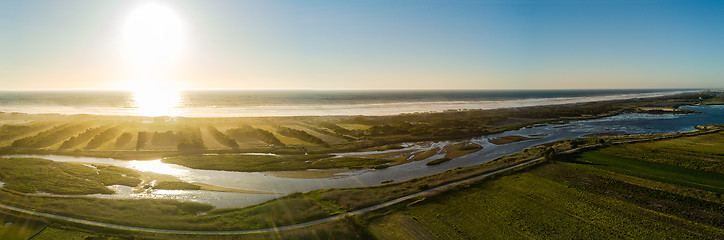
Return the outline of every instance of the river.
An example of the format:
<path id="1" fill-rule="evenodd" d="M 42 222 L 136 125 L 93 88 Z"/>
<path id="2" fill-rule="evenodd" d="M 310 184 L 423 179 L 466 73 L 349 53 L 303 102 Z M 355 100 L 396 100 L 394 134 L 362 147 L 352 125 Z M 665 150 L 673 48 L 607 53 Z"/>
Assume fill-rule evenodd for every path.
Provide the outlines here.
<path id="1" fill-rule="evenodd" d="M 604 133 L 637 134 L 662 133 L 694 130 L 694 125 L 724 123 L 724 106 L 685 106 L 681 108 L 702 112 L 698 114 L 653 114 L 629 113 L 597 119 L 577 121 L 561 124 L 552 124 L 540 125 L 502 133 L 457 141 L 421 142 L 401 144 L 406 148 L 388 151 L 403 151 L 413 149 L 428 149 L 456 142 L 474 142 L 484 147 L 482 150 L 438 165 L 428 166 L 424 164 L 443 155 L 434 156 L 423 161 L 418 161 L 378 170 L 357 170 L 339 174 L 335 177 L 310 179 L 303 179 L 279 177 L 264 172 L 239 172 L 193 169 L 173 164 L 162 163 L 160 159 L 147 161 L 119 160 L 108 158 L 78 157 L 54 155 L 13 155 L 4 157 L 34 157 L 66 162 L 102 163 L 144 171 L 148 171 L 175 176 L 185 181 L 203 183 L 225 187 L 274 192 L 281 192 L 281 194 L 256 194 L 221 192 L 194 190 L 158 190 L 148 193 L 134 193 L 129 186 L 110 186 L 118 192 L 114 194 L 95 194 L 90 196 L 102 198 L 125 199 L 151 198 L 156 199 L 173 199 L 206 203 L 221 207 L 244 207 L 295 192 L 303 192 L 320 189 L 376 185 L 388 180 L 397 181 L 439 173 L 452 168 L 482 164 L 500 156 L 516 153 L 529 147 L 559 140 L 583 137 L 589 134 Z M 488 139 L 510 135 L 531 136 L 536 139 L 502 145 L 491 144 Z M 382 152 L 369 152 L 341 153 L 338 155 L 352 155 Z"/>

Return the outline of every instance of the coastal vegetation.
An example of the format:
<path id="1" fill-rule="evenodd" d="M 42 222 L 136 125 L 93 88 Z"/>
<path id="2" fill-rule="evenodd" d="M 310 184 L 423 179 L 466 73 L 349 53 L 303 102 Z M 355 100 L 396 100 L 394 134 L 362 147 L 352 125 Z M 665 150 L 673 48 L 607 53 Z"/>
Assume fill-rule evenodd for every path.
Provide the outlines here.
<path id="1" fill-rule="evenodd" d="M 110 194 L 115 192 L 105 186 L 113 185 L 122 185 L 134 187 L 140 183 L 139 174 L 133 170 L 112 166 L 94 166 L 71 163 L 55 162 L 50 160 L 33 158 L 0 158 L 0 181 L 5 183 L 3 188 L 26 193 L 32 193 L 41 192 L 59 194 L 67 194 L 74 195 L 99 193 L 106 194 Z"/>
<path id="2" fill-rule="evenodd" d="M 555 160 L 526 171 L 470 185 L 448 193 L 435 195 L 406 205 L 398 205 L 394 210 L 378 211 L 362 221 L 366 223 L 371 234 L 380 239 L 416 239 L 503 238 L 532 236 L 559 239 L 582 238 L 589 236 L 601 236 L 605 238 L 643 238 L 716 239 L 724 236 L 724 213 L 720 210 L 724 201 L 720 194 L 724 186 L 724 175 L 711 171 L 710 167 L 700 165 L 719 165 L 724 161 L 718 153 L 724 146 L 723 134 L 719 132 L 703 135 L 673 138 L 660 136 L 667 140 L 619 144 L 559 157 Z M 651 149 L 665 149 L 675 157 L 682 154 L 694 154 L 673 163 L 666 154 L 650 155 Z M 603 138 L 615 142 L 627 137 L 631 141 L 640 136 Z M 591 142 L 568 141 L 570 145 L 585 145 Z"/>
<path id="3" fill-rule="evenodd" d="M 456 111 L 375 117 L 301 117 L 205 119 L 159 118 L 150 122 L 138 117 L 127 117 L 121 122 L 115 117 L 97 117 L 80 121 L 81 117 L 54 115 L 49 116 L 23 115 L 27 120 L 24 125 L 3 125 L 4 146 L 0 151 L 4 154 L 33 153 L 109 157 L 124 159 L 155 159 L 166 157 L 163 161 L 201 169 L 241 171 L 281 171 L 315 169 L 360 168 L 382 168 L 406 162 L 423 160 L 438 154 L 446 154 L 442 159 L 451 159 L 480 150 L 481 146 L 469 143 L 457 143 L 439 147 L 414 151 L 399 148 L 404 142 L 452 139 L 490 134 L 542 123 L 556 123 L 611 115 L 662 101 L 679 105 L 697 103 L 700 97 L 681 96 L 655 100 L 641 100 L 513 109 Z M 534 174 L 551 166 L 560 166 L 609 179 L 642 185 L 672 194 L 707 201 L 721 202 L 719 175 L 721 168 L 718 148 L 701 144 L 718 140 L 721 136 L 714 134 L 676 138 L 687 134 L 664 134 L 656 137 L 672 139 L 650 142 L 651 136 L 607 136 L 559 141 L 529 148 L 520 153 L 501 157 L 482 165 L 452 169 L 439 174 L 403 181 L 390 182 L 374 187 L 319 190 L 293 194 L 245 208 L 216 209 L 206 204 L 165 200 L 120 200 L 26 195 L 37 191 L 61 194 L 109 193 L 108 185 L 138 186 L 139 175 L 105 166 L 85 166 L 73 163 L 43 162 L 49 160 L 9 160 L 14 161 L 33 161 L 39 170 L 18 168 L 10 163 L 1 173 L 4 186 L 0 191 L 0 202 L 28 209 L 81 218 L 127 225 L 173 229 L 251 229 L 287 225 L 345 213 L 526 161 L 547 156 L 548 164 L 525 174 Z M 396 206 L 390 214 L 374 213 L 314 227 L 314 232 L 331 232 L 321 226 L 335 226 L 347 230 L 335 234 L 358 237 L 365 234 L 378 234 L 374 228 L 389 215 L 402 214 Z M 610 146 L 582 154 L 579 160 L 557 157 L 553 154 L 584 146 L 634 141 L 646 142 Z M 172 181 L 160 181 L 155 189 L 206 189 L 198 184 Z M 328 153 L 383 150 L 384 156 L 364 156 L 334 157 Z M 656 178 L 639 173 L 651 167 L 664 177 Z M 39 176 L 20 181 L 12 172 Z M 438 198 L 431 196 L 410 206 L 422 206 Z M 691 156 L 689 161 L 677 161 L 666 156 Z M 224 139 L 236 141 L 238 148 L 223 144 Z M 246 155 L 245 152 L 277 153 L 272 155 Z M 0 117 L 15 118 L 19 116 L 0 113 Z M 669 166 L 704 172 L 680 171 Z M 638 173 L 620 170 L 632 166 Z M 84 148 L 97 138 L 92 148 Z M 546 174 L 532 177 L 552 178 Z M 58 182 L 84 183 L 63 185 Z M 309 136 L 324 140 L 322 144 Z M 208 138 L 220 144 L 207 143 Z M 554 110 L 561 110 L 561 114 L 553 114 Z M 696 176 L 708 176 L 697 181 Z M 82 137 L 88 140 L 69 140 Z M 444 228 L 440 231 L 457 231 Z"/>
<path id="4" fill-rule="evenodd" d="M 705 135 L 673 139 L 666 141 L 645 142 L 641 143 L 633 144 L 612 146 L 599 150 L 601 154 L 605 154 L 622 158 L 627 158 L 662 164 L 675 166 L 688 169 L 724 174 L 724 164 L 721 163 L 724 156 L 724 148 L 720 147 L 717 143 L 724 142 L 724 135 L 720 134 L 709 134 Z"/>
<path id="5" fill-rule="evenodd" d="M 251 229 L 278 226 L 312 220 L 362 208 L 455 181 L 478 175 L 528 160 L 538 158 L 543 150 L 550 147 L 561 148 L 570 148 L 566 140 L 545 146 L 535 147 L 518 154 L 499 158 L 489 163 L 477 166 L 452 169 L 439 174 L 373 187 L 316 190 L 311 192 L 291 194 L 256 205 L 242 208 L 215 209 L 210 205 L 188 202 L 181 202 L 169 200 L 118 200 L 87 198 L 59 198 L 24 195 L 0 189 L 0 201 L 4 204 L 10 204 L 20 207 L 88 219 L 125 225 L 172 229 L 197 229 L 201 230 L 238 229 Z M 145 201 L 154 204 L 150 210 L 135 207 L 139 204 L 146 204 Z M 153 217 L 142 217 L 146 214 L 153 214 Z M 133 209 L 143 209 L 143 211 L 137 211 Z"/>
<path id="6" fill-rule="evenodd" d="M 244 125 L 241 127 L 227 130 L 227 134 L 236 138 L 253 138 L 263 142 L 270 145 L 279 146 L 283 146 L 284 144 L 270 132 L 262 129 L 254 128 L 248 125 Z"/>
<path id="7" fill-rule="evenodd" d="M 240 147 L 239 146 L 236 140 L 219 131 L 218 129 L 212 126 L 207 126 L 207 130 L 208 130 L 217 142 L 218 142 L 224 145 L 233 149 L 237 149 Z"/>
<path id="8" fill-rule="evenodd" d="M 425 164 L 429 166 L 435 165 L 442 164 L 440 163 L 446 162 L 452 160 L 452 159 L 445 157 L 441 157 L 443 158 L 439 158 L 428 162 Z"/>
<path id="9" fill-rule="evenodd" d="M 119 136 L 116 140 L 115 145 L 116 148 L 121 149 L 129 143 L 130 143 L 133 138 L 133 134 L 129 132 L 125 132 Z"/>
<path id="10" fill-rule="evenodd" d="M 703 148 L 709 147 L 719 149 L 724 146 L 723 133 L 717 132 L 701 135 L 697 132 L 653 135 L 639 135 L 563 140 L 533 147 L 516 154 L 500 157 L 488 163 L 476 166 L 456 168 L 439 174 L 366 188 L 327 189 L 289 195 L 246 208 L 212 209 L 209 205 L 162 200 L 119 200 L 25 196 L 0 190 L 2 203 L 83 218 L 128 225 L 172 229 L 251 229 L 287 225 L 308 221 L 351 211 L 518 163 L 543 157 L 550 152 L 562 153 L 580 146 L 590 150 L 561 156 L 528 170 L 522 169 L 504 176 L 491 178 L 423 197 L 355 217 L 351 220 L 336 221 L 317 226 L 341 227 L 346 230 L 334 234 L 332 238 L 390 237 L 405 238 L 424 236 L 443 238 L 476 237 L 483 228 L 489 236 L 514 233 L 523 236 L 546 236 L 552 238 L 572 238 L 595 235 L 615 237 L 654 238 L 671 235 L 680 238 L 694 238 L 723 236 L 724 232 L 721 228 L 721 204 L 724 200 L 715 189 L 698 187 L 691 182 L 721 187 L 721 178 L 715 175 L 696 180 L 695 175 L 705 173 L 695 167 L 683 167 L 660 163 L 656 160 L 636 160 L 657 165 L 648 165 L 637 162 L 627 171 L 616 171 L 616 164 L 632 164 L 630 158 L 613 156 L 608 149 L 655 144 L 662 146 L 673 146 L 684 143 Z M 141 202 L 152 209 L 136 212 L 132 206 Z M 302 228 L 282 232 L 286 234 L 309 230 Z M 652 172 L 665 177 L 660 179 L 648 177 Z M 153 236 L 163 239 L 176 237 L 176 235 Z M 455 212 L 467 214 L 463 222 Z M 329 232 L 333 230 L 318 229 L 314 231 Z M 259 235 L 239 236 L 267 238 Z M 715 157 L 709 161 L 723 161 Z M 683 181 L 670 181 L 678 177 Z M 680 178 L 682 171 L 687 178 Z M 641 150 L 642 157 L 648 153 Z M 593 149 L 588 146 L 600 146 Z"/>
<path id="11" fill-rule="evenodd" d="M 323 145 L 329 145 L 321 139 L 310 134 L 304 131 L 286 127 L 279 127 L 277 131 L 279 134 L 290 137 L 296 138 L 303 141 L 316 144 Z"/>
<path id="12" fill-rule="evenodd" d="M 487 140 L 491 143 L 498 145 L 502 145 L 515 142 L 537 139 L 538 138 L 533 138 L 521 136 L 513 135 L 511 136 L 505 136 L 491 139 Z"/>
<path id="13" fill-rule="evenodd" d="M 48 147 L 56 143 L 63 141 L 86 127 L 86 124 L 63 124 L 54 127 L 50 129 L 39 133 L 35 135 L 19 139 L 12 142 L 11 147 L 16 148 L 41 148 Z"/>
<path id="14" fill-rule="evenodd" d="M 716 92 L 718 93 L 710 93 L 712 96 L 703 99 L 702 104 L 711 105 L 724 105 L 724 93 L 720 92 Z"/>
<path id="15" fill-rule="evenodd" d="M 483 149 L 483 147 L 477 144 L 473 143 L 459 143 L 455 144 L 446 145 L 443 149 L 445 150 L 445 156 L 441 158 L 435 159 L 426 163 L 427 166 L 437 165 L 468 154 L 476 152 Z M 421 155 L 428 154 L 432 154 L 423 152 L 422 151 Z"/>
<path id="16" fill-rule="evenodd" d="M 42 221 L 34 219 L 20 217 L 0 212 L 0 237 L 5 240 L 26 240 L 31 238 L 37 234 L 45 229 L 48 224 Z"/>
<path id="17" fill-rule="evenodd" d="M 37 124 L 31 124 L 21 125 L 9 124 L 0 126 L 0 141 L 5 141 L 25 135 L 41 129 L 47 128 L 51 124 L 47 123 L 41 123 Z"/>
<path id="18" fill-rule="evenodd" d="M 193 184 L 185 182 L 179 181 L 163 181 L 156 183 L 153 187 L 154 189 L 175 190 L 200 190 L 201 188 L 200 186 Z"/>
<path id="19" fill-rule="evenodd" d="M 231 153 L 262 152 L 284 154 L 323 154 L 335 152 L 346 152 L 370 149 L 383 149 L 387 146 L 398 146 L 403 142 L 453 140 L 486 135 L 543 123 L 555 123 L 608 116 L 649 107 L 662 107 L 676 109 L 680 105 L 696 104 L 720 97 L 714 93 L 699 92 L 666 97 L 548 106 L 485 110 L 465 110 L 425 113 L 403 114 L 391 116 L 335 116 L 228 118 L 217 119 L 197 118 L 147 118 L 143 117 L 38 115 L 0 113 L 0 119 L 25 119 L 23 124 L 17 123 L 0 125 L 0 152 L 7 154 L 55 154 L 106 157 L 118 157 L 124 159 L 144 159 L 150 156 L 161 157 L 206 153 Z M 490 140 L 501 144 L 529 139 L 522 136 Z"/>
<path id="20" fill-rule="evenodd" d="M 524 238 L 530 236 L 559 239 L 586 238 L 592 236 L 607 238 L 674 238 L 678 239 L 715 238 L 724 236 L 724 231 L 721 227 L 722 221 L 721 203 L 677 195 L 645 186 L 631 184 L 586 170 L 573 163 L 556 163 L 545 165 L 530 171 L 513 174 L 428 198 L 411 205 L 403 205 L 368 219 L 369 231 L 378 239 L 414 239 L 427 238 L 431 239 L 492 238 Z"/>
<path id="21" fill-rule="evenodd" d="M 400 145 L 386 145 L 388 146 L 384 146 L 374 149 L 377 151 L 385 151 L 390 150 L 403 149 L 404 147 Z"/>
<path id="22" fill-rule="evenodd" d="M 59 148 L 60 149 L 70 149 L 88 141 L 102 131 L 103 131 L 103 127 L 97 127 L 95 128 L 90 128 L 83 132 L 64 141 Z"/>
<path id="23" fill-rule="evenodd" d="M 97 135 L 93 137 L 90 141 L 84 148 L 85 149 L 94 149 L 99 147 L 103 144 L 115 138 L 118 131 L 118 127 L 111 127 L 101 132 Z"/>
<path id="24" fill-rule="evenodd" d="M 372 167 L 389 162 L 389 160 L 383 159 L 360 158 L 354 157 L 338 157 L 332 158 L 331 155 L 322 154 L 300 155 L 255 155 L 233 154 L 222 154 L 218 155 L 189 155 L 164 158 L 161 162 L 176 164 L 198 169 L 221 170 L 248 172 L 273 171 L 286 171 L 310 169 L 351 168 L 357 168 Z"/>
<path id="25" fill-rule="evenodd" d="M 438 148 L 434 148 L 432 149 L 431 149 L 415 153 L 411 156 L 410 160 L 417 161 L 426 159 L 433 156 L 439 152 L 440 151 Z"/>
<path id="26" fill-rule="evenodd" d="M 445 145 L 444 149 L 446 153 L 445 154 L 445 158 L 453 159 L 456 158 L 472 153 L 476 152 L 483 149 L 483 147 L 477 144 L 473 143 L 458 143 L 456 144 Z"/>

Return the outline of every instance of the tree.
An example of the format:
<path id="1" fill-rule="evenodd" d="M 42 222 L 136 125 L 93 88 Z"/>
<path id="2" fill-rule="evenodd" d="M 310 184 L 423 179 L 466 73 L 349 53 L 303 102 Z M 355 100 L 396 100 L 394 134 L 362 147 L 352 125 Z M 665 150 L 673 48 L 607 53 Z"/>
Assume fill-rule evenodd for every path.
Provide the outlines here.
<path id="1" fill-rule="evenodd" d="M 136 149 L 137 151 L 144 148 L 148 139 L 148 132 L 144 132 L 138 132 L 138 136 L 137 140 Z"/>
<path id="2" fill-rule="evenodd" d="M 549 147 L 543 152 L 543 156 L 546 162 L 547 161 L 551 161 L 555 160 L 556 154 L 555 148 Z"/>

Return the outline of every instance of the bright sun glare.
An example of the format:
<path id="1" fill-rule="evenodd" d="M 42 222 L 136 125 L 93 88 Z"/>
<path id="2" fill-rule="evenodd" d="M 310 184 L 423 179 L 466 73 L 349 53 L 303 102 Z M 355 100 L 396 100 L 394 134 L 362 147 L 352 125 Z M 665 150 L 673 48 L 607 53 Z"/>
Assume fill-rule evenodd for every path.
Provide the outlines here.
<path id="1" fill-rule="evenodd" d="M 133 105 L 139 115 L 151 116 L 176 115 L 179 101 L 179 94 L 174 83 L 166 78 L 169 69 L 177 59 L 183 47 L 185 34 L 182 21 L 171 9 L 156 3 L 146 3 L 133 11 L 126 19 L 122 32 L 123 51 L 132 67 L 132 77 L 126 83 L 126 87 L 133 91 Z"/>

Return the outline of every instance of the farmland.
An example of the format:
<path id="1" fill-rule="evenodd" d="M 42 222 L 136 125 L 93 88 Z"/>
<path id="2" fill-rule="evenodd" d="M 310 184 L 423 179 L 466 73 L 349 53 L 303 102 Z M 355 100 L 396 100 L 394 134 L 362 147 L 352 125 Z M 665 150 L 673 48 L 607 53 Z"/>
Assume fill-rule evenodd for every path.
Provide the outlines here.
<path id="1" fill-rule="evenodd" d="M 463 238 L 486 239 L 513 238 L 543 238 L 566 239 L 593 236 L 604 238 L 635 238 L 714 239 L 724 237 L 724 199 L 720 196 L 724 185 L 724 175 L 716 171 L 724 160 L 719 153 L 724 148 L 723 133 L 710 134 L 631 144 L 616 145 L 562 157 L 528 171 L 509 175 L 429 198 L 419 202 L 370 215 L 368 229 L 376 237 L 382 239 L 458 239 Z M 689 156 L 680 158 L 673 158 L 666 154 L 657 153 L 651 154 L 651 149 L 659 149 L 675 156 Z"/>
<path id="2" fill-rule="evenodd" d="M 617 144 L 573 154 L 556 156 L 548 162 L 529 169 L 459 187 L 451 191 L 416 199 L 355 217 L 297 229 L 281 231 L 278 235 L 252 234 L 235 236 L 244 239 L 262 239 L 298 236 L 303 239 L 322 235 L 332 239 L 376 238 L 383 239 L 527 238 L 532 237 L 563 239 L 597 236 L 604 238 L 669 238 L 684 239 L 721 238 L 724 234 L 724 212 L 720 211 L 724 199 L 712 189 L 700 187 L 694 183 L 720 188 L 722 178 L 714 172 L 701 170 L 707 167 L 682 167 L 662 162 L 630 150 L 690 143 L 694 149 L 703 146 L 723 146 L 722 132 L 691 136 L 671 134 L 654 135 L 665 140 L 623 144 Z M 478 166 L 455 169 L 428 177 L 370 188 L 333 189 L 294 194 L 258 205 L 239 209 L 211 209 L 202 205 L 183 205 L 170 201 L 96 200 L 70 199 L 48 205 L 34 205 L 43 208 L 55 208 L 50 212 L 62 212 L 66 209 L 86 209 L 85 218 L 136 225 L 140 216 L 155 211 L 152 220 L 142 225 L 154 227 L 193 229 L 250 229 L 299 223 L 357 209 L 493 169 L 545 155 L 549 148 L 559 152 L 577 146 L 603 142 L 616 142 L 647 139 L 652 136 L 639 135 L 635 136 L 566 140 L 539 146 Z M 116 236 L 115 233 L 69 228 L 62 225 L 52 225 L 47 231 L 60 234 L 87 236 Z M 130 233 L 137 236 L 159 239 L 177 239 L 178 235 Z M 134 204 L 144 204 L 146 209 L 141 215 L 119 214 L 133 208 Z M 18 202 L 47 202 L 29 199 L 21 200 L 6 194 L 5 199 L 14 199 Z M 628 149 L 626 156 L 612 155 L 618 149 Z M 722 161 L 710 152 L 701 153 L 712 157 L 706 161 Z M 231 236 L 206 236 L 212 239 L 225 239 Z M 619 170 L 620 166 L 633 166 L 626 171 Z M 208 212 L 200 215 L 190 214 L 196 211 Z M 126 220 L 111 216 L 129 216 Z M 99 206 L 90 202 L 105 202 Z M 231 219 L 247 219 L 239 222 Z M 651 178 L 652 174 L 662 178 Z"/>
<path id="3" fill-rule="evenodd" d="M 168 229 L 201 230 L 247 230 L 297 224 L 346 213 L 534 159 L 549 160 L 540 166 L 396 205 L 388 208 L 306 228 L 282 231 L 281 235 L 305 232 L 312 235 L 323 234 L 331 238 L 425 238 L 495 238 L 514 231 L 520 237 L 574 238 L 593 235 L 608 238 L 658 238 L 664 236 L 679 238 L 697 238 L 722 235 L 721 196 L 724 137 L 722 133 L 699 134 L 694 132 L 655 135 L 606 136 L 558 141 L 528 148 L 519 153 L 500 157 L 481 165 L 454 168 L 441 173 L 402 181 L 383 181 L 379 186 L 319 190 L 291 194 L 248 207 L 215 209 L 212 205 L 171 200 L 126 200 L 41 196 L 27 193 L 44 192 L 62 194 L 106 193 L 109 185 L 140 186 L 144 176 L 103 165 L 84 166 L 76 163 L 58 163 L 40 159 L 22 158 L 5 158 L 0 176 L 4 186 L 0 193 L 3 204 L 55 214 L 122 225 Z M 425 117 L 414 115 L 371 117 L 244 118 L 214 119 L 156 118 L 151 121 L 129 117 L 123 121 L 109 117 L 49 116 L 32 115 L 33 124 L 4 127 L 4 132 L 18 135 L 4 137 L 4 153 L 45 153 L 90 156 L 115 156 L 133 159 L 167 157 L 161 161 L 194 168 L 248 172 L 320 169 L 382 168 L 442 155 L 440 162 L 482 150 L 482 146 L 469 142 L 451 141 L 431 149 L 407 150 L 401 149 L 405 142 L 435 139 L 450 139 L 468 135 L 461 132 L 479 135 L 482 126 L 487 134 L 549 121 L 561 121 L 562 117 L 548 116 L 549 110 L 529 108 L 526 116 L 544 116 L 552 118 L 531 118 L 524 124 L 457 125 L 449 118 L 477 116 L 499 112 L 493 111 L 440 113 L 424 121 Z M 102 230 L 79 229 L 60 223 L 52 223 L 47 231 L 80 236 L 117 236 Z M 158 181 L 157 189 L 209 190 L 214 187 L 167 179 Z M 574 105 L 553 107 L 562 109 L 568 119 L 584 119 L 598 105 L 583 107 Z M 600 144 L 598 148 L 570 155 L 554 155 L 571 149 Z M 332 153 L 364 150 L 365 154 L 333 157 Z M 614 104 L 598 117 L 624 110 L 620 105 Z M 420 132 L 419 124 L 426 124 L 442 132 Z M 171 239 L 176 236 L 135 234 L 141 237 Z M 271 236 L 251 234 L 243 237 L 266 238 Z M 504 144 L 530 139 L 510 138 Z M 501 112 L 505 114 L 521 119 L 520 113 Z M 431 120 L 446 118 L 446 125 Z M 633 140 L 639 143 L 614 144 Z M 646 105 L 635 101 L 630 106 Z M 661 138 L 666 140 L 646 141 L 652 138 Z M 7 118 L 18 117 L 6 113 Z M 30 164 L 16 164 L 23 160 Z"/>

